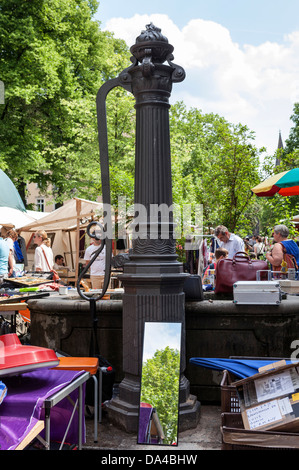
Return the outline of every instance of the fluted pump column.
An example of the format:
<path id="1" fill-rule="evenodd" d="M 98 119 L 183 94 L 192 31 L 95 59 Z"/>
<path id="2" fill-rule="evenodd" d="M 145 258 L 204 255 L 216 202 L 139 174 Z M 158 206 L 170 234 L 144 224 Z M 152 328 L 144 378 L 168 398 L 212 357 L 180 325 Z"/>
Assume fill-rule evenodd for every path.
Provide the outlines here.
<path id="1" fill-rule="evenodd" d="M 182 322 L 182 332 L 180 398 L 180 429 L 186 429 L 197 423 L 199 403 L 189 392 L 189 381 L 184 377 L 185 361 L 185 299 L 183 287 L 187 274 L 183 273 L 182 264 L 177 261 L 175 246 L 172 206 L 172 189 L 169 120 L 169 100 L 173 83 L 182 81 L 185 76 L 184 69 L 172 63 L 173 48 L 158 28 L 150 24 L 141 34 L 131 48 L 133 65 L 120 74 L 121 79 L 126 85 L 130 84 L 136 103 L 135 194 L 134 198 L 136 227 L 133 236 L 133 251 L 124 267 L 124 274 L 120 276 L 124 286 L 123 307 L 123 368 L 125 376 L 119 387 L 120 395 L 110 402 L 108 410 L 111 419 L 128 431 L 136 431 L 138 426 L 144 322 Z"/>

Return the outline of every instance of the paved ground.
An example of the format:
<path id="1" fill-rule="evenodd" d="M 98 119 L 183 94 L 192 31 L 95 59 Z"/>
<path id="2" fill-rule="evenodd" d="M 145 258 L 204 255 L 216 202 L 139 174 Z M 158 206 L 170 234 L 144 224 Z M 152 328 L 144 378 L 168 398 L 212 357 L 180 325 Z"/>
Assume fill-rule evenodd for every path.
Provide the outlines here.
<path id="1" fill-rule="evenodd" d="M 192 429 L 179 433 L 178 440 L 178 446 L 171 449 L 184 450 L 191 450 L 195 451 L 202 450 L 221 450 L 220 414 L 221 416 L 220 406 L 205 406 L 201 405 L 201 413 L 198 426 L 194 429 Z M 104 414 L 102 423 L 99 424 L 98 433 L 98 443 L 94 443 L 94 434 L 93 419 L 86 419 L 86 442 L 84 446 L 84 450 L 157 450 L 157 446 L 143 445 L 137 444 L 137 435 L 133 434 L 129 434 L 123 431 L 118 429 L 109 423 L 106 416 Z M 159 446 L 159 450 L 169 450 L 169 446 Z"/>

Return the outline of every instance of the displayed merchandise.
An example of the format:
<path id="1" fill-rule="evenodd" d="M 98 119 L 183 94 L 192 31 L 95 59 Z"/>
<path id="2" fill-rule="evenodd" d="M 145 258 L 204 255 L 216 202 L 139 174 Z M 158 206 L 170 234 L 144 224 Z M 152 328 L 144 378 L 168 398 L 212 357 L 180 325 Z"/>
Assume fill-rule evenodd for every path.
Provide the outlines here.
<path id="1" fill-rule="evenodd" d="M 255 281 L 257 271 L 268 271 L 268 265 L 266 261 L 260 260 L 253 260 L 244 252 L 237 252 L 233 259 L 225 258 L 218 261 L 216 268 L 216 274 L 215 293 L 233 293 L 233 285 L 238 281 Z"/>
<path id="2" fill-rule="evenodd" d="M 240 281 L 236 282 L 233 286 L 234 303 L 240 305 L 259 305 L 263 304 L 272 305 L 280 305 L 282 296 L 281 293 L 280 284 L 278 280 L 277 281 Z"/>
<path id="3" fill-rule="evenodd" d="M 195 357 L 188 360 L 191 364 L 215 370 L 222 371 L 226 370 L 235 376 L 241 378 L 246 378 L 254 375 L 258 373 L 261 368 L 271 365 L 273 363 L 273 359 L 268 358 L 260 359 L 247 359 L 225 358 L 211 358 Z M 286 363 L 290 365 L 290 361 L 287 360 Z"/>
<path id="4" fill-rule="evenodd" d="M 1 381 L 0 382 L 0 404 L 2 403 L 7 394 L 7 388 L 5 384 Z"/>
<path id="5" fill-rule="evenodd" d="M 299 370 L 298 363 L 279 365 L 273 364 L 270 370 L 266 369 L 246 379 L 243 379 L 234 383 L 236 388 L 240 404 L 240 409 L 245 429 L 286 431 L 293 432 L 298 432 L 299 428 Z"/>
<path id="6" fill-rule="evenodd" d="M 50 367 L 54 367 L 59 364 L 59 360 L 53 350 L 46 348 L 28 345 L 22 345 L 16 333 L 11 333 L 0 336 L 0 377 L 9 376 L 31 371 L 42 368 Z"/>

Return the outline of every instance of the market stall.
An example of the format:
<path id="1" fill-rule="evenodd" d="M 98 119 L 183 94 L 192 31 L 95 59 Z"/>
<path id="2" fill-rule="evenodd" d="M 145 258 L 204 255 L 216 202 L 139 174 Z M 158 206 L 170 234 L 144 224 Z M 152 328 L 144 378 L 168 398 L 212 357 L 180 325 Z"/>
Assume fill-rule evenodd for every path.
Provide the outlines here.
<path id="1" fill-rule="evenodd" d="M 52 243 L 52 248 L 54 255 L 60 254 L 64 256 L 67 269 L 62 269 L 61 277 L 71 277 L 76 282 L 81 257 L 83 257 L 85 246 L 85 229 L 89 222 L 93 220 L 99 220 L 103 204 L 78 198 L 74 198 L 67 202 L 61 207 L 45 216 L 39 221 L 30 222 L 19 229 L 26 242 L 28 261 L 29 268 L 33 268 L 35 247 L 33 241 L 33 234 L 39 230 L 45 230 Z"/>

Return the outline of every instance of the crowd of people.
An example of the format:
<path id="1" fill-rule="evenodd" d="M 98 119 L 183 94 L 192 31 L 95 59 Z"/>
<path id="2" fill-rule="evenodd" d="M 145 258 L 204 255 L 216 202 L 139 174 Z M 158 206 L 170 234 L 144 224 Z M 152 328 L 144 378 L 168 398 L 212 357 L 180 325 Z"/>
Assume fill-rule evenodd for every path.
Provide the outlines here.
<path id="1" fill-rule="evenodd" d="M 216 269 L 216 265 L 219 259 L 228 258 L 233 258 L 238 253 L 246 253 L 252 258 L 258 259 L 262 258 L 268 261 L 273 270 L 281 270 L 283 266 L 295 267 L 298 272 L 299 260 L 299 250 L 298 243 L 289 238 L 289 229 L 284 225 L 276 225 L 273 230 L 273 242 L 269 243 L 268 237 L 255 236 L 242 238 L 235 234 L 230 232 L 227 227 L 219 224 L 214 231 L 214 235 L 217 242 L 213 244 L 214 248 L 209 264 L 205 269 Z M 25 242 L 18 232 L 13 229 L 7 230 L 2 226 L 0 241 L 0 276 L 15 277 L 15 264 L 22 263 L 27 266 L 27 256 Z M 33 240 L 36 246 L 34 257 L 34 267 L 35 271 L 48 272 L 65 266 L 64 257 L 59 254 L 54 257 L 51 245 L 51 241 L 48 237 L 46 231 L 40 230 L 33 235 Z M 90 277 L 92 288 L 99 289 L 103 287 L 105 268 L 105 246 L 90 267 Z M 84 258 L 86 265 L 93 257 L 94 253 L 100 246 L 101 240 L 93 239 L 85 251 Z"/>
<path id="2" fill-rule="evenodd" d="M 15 267 L 17 263 L 27 264 L 27 257 L 25 241 L 16 230 L 12 229 L 6 229 L 3 227 L 1 228 L 0 245 L 0 276 L 6 276 L 11 277 L 15 276 Z"/>
<path id="3" fill-rule="evenodd" d="M 51 243 L 45 231 L 39 231 L 34 234 L 34 240 L 36 245 L 34 261 L 35 271 L 42 271 L 46 272 L 55 269 L 59 269 L 65 266 L 63 255 L 57 254 L 54 261 L 53 252 L 51 248 Z M 105 246 L 90 267 L 90 278 L 92 289 L 101 289 L 103 286 L 105 267 Z M 94 254 L 98 249 L 102 240 L 92 239 L 90 245 L 86 248 L 84 256 L 86 266 L 92 258 Z"/>
<path id="4" fill-rule="evenodd" d="M 24 239 L 17 230 L 2 227 L 0 241 L 0 275 L 4 277 L 16 277 L 16 266 L 20 264 L 26 268 L 28 264 L 27 257 L 26 244 Z M 53 270 L 54 266 L 54 261 L 53 252 L 51 246 L 51 242 L 45 231 L 37 231 L 33 236 L 33 241 L 36 246 L 34 256 L 34 270 L 38 272 L 49 272 Z M 57 258 L 60 260 L 59 264 L 65 263 L 62 255 L 57 255 L 55 258 L 55 263 Z"/>
<path id="5" fill-rule="evenodd" d="M 12 229 L 7 230 L 2 226 L 0 241 L 0 275 L 4 277 L 16 277 L 15 268 L 17 264 L 22 264 L 27 267 L 27 256 L 25 240 L 16 230 Z M 53 251 L 51 245 L 51 241 L 46 232 L 42 230 L 37 230 L 33 236 L 33 241 L 36 246 L 34 254 L 34 271 L 39 272 L 50 272 L 65 267 L 65 261 L 62 255 L 58 254 L 54 257 Z M 105 267 L 105 247 L 90 267 L 90 276 L 91 284 L 93 289 L 99 289 L 103 286 Z M 91 259 L 95 251 L 98 250 L 101 240 L 92 239 L 90 245 L 86 248 L 84 258 L 86 265 Z"/>
<path id="6" fill-rule="evenodd" d="M 220 225 L 215 229 L 214 233 L 221 248 L 225 248 L 228 252 L 227 257 L 232 259 L 238 252 L 245 252 L 252 258 L 259 259 L 263 258 L 267 260 L 273 271 L 281 271 L 284 266 L 293 267 L 298 271 L 299 261 L 299 250 L 298 243 L 292 239 L 289 238 L 289 228 L 282 224 L 280 225 L 276 225 L 273 230 L 273 241 L 271 244 L 267 237 L 254 236 L 242 238 L 228 231 L 227 227 Z"/>

